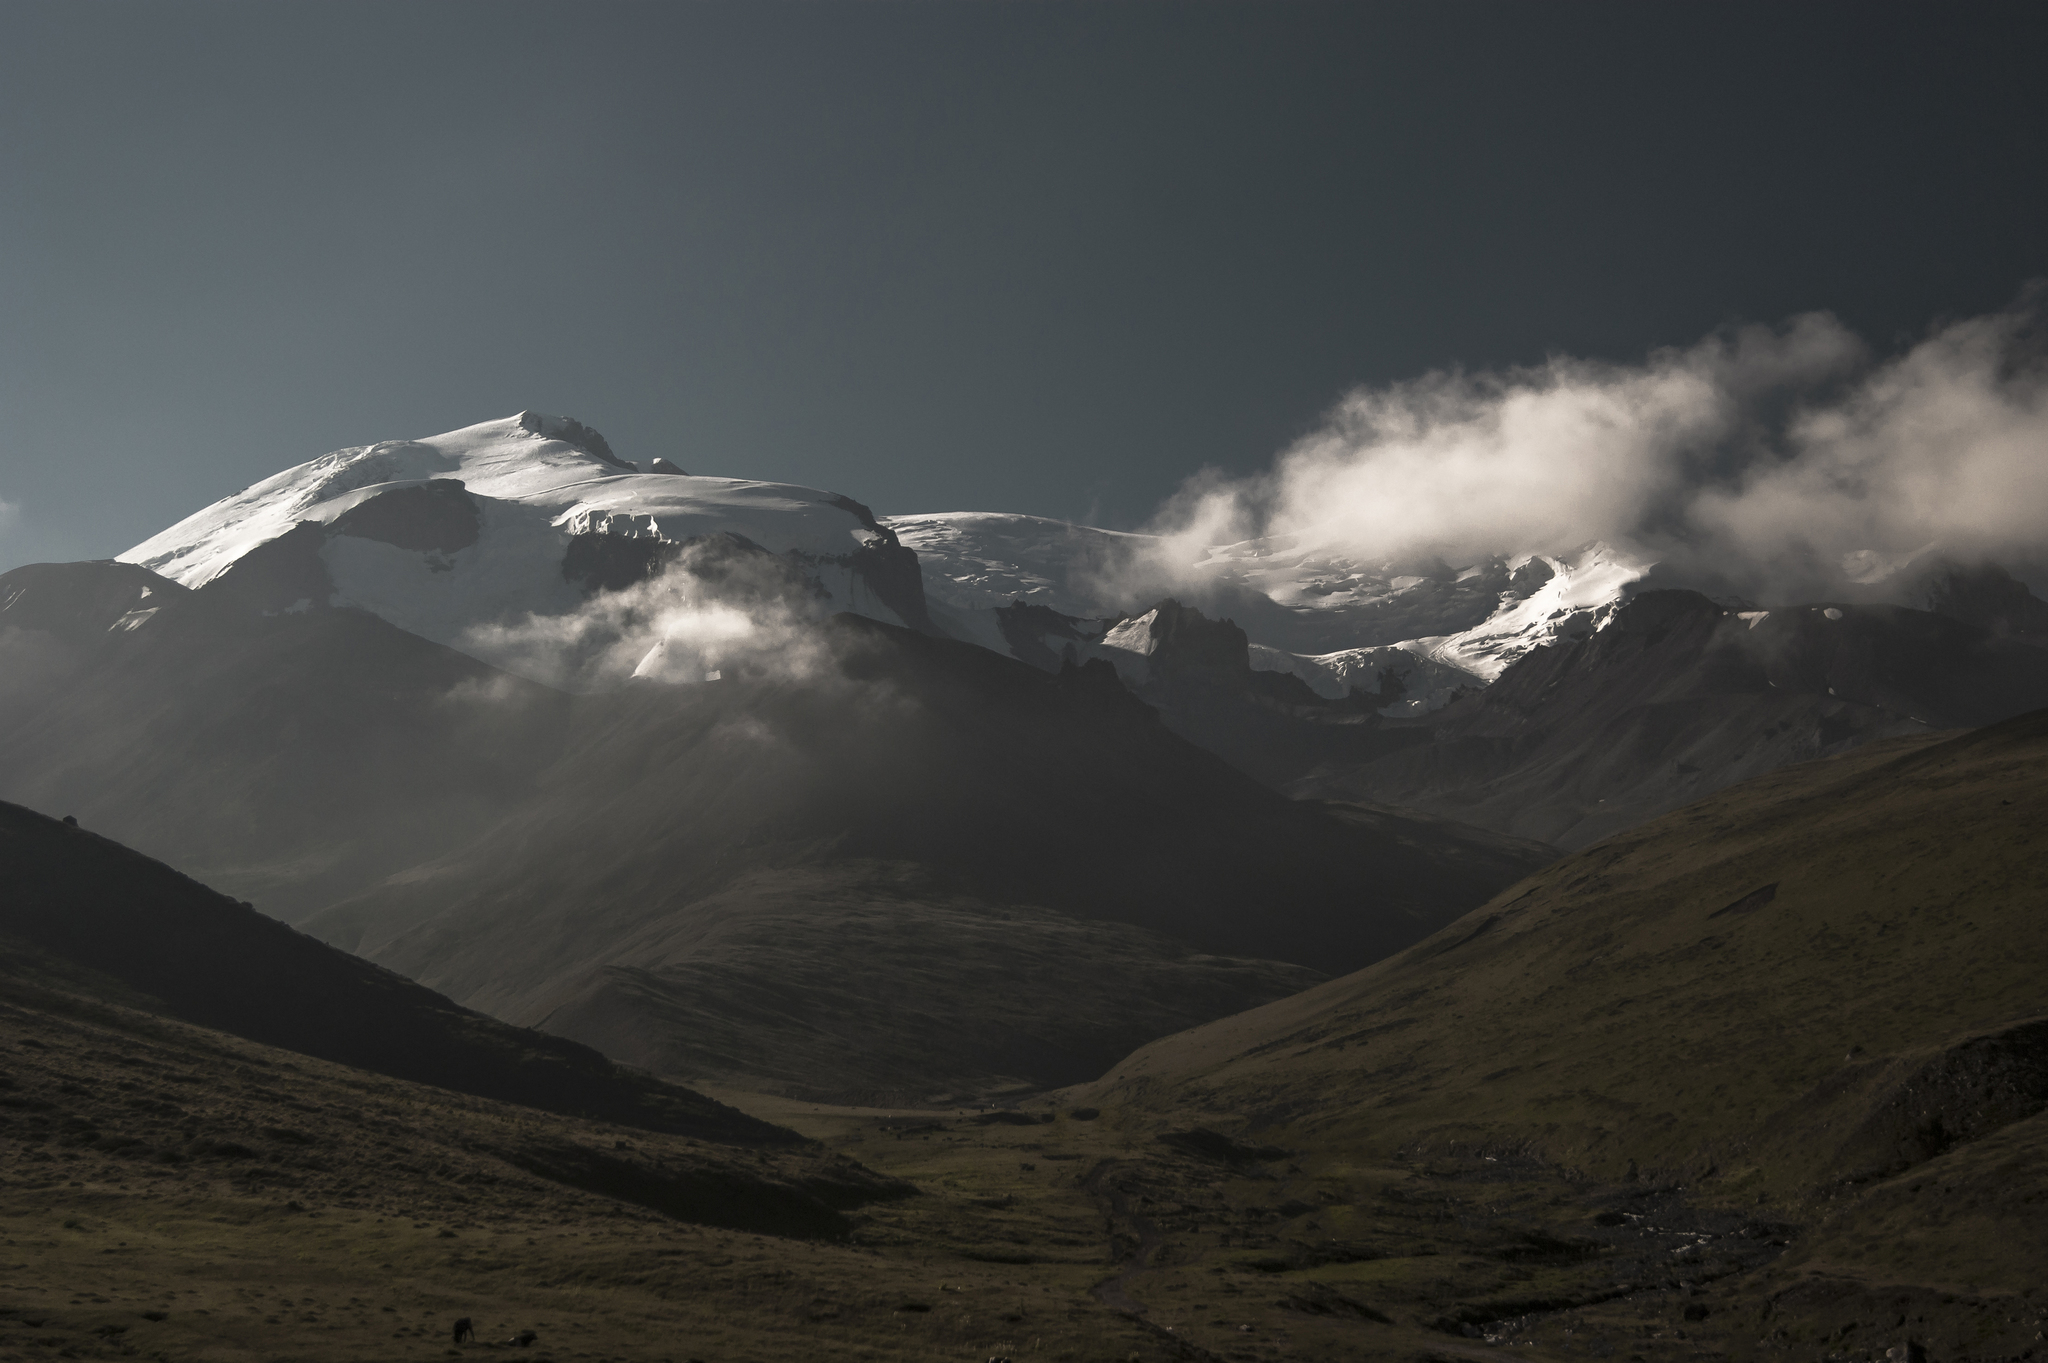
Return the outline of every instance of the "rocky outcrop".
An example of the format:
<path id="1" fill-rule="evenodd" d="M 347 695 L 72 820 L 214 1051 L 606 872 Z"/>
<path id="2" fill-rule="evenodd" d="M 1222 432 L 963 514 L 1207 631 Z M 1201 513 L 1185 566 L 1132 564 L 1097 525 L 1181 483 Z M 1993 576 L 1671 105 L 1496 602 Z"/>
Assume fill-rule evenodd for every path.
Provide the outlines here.
<path id="1" fill-rule="evenodd" d="M 140 566 L 107 560 L 81 563 L 27 565 L 8 572 L 0 582 L 0 630 L 12 629 L 46 634 L 73 646 L 88 646 L 136 612 L 159 607 L 189 594 L 186 588 Z"/>
<path id="2" fill-rule="evenodd" d="M 657 576 L 674 561 L 681 548 L 680 544 L 654 536 L 631 536 L 589 531 L 570 535 L 560 569 L 565 580 L 576 584 L 586 596 L 619 591 Z"/>
<path id="3" fill-rule="evenodd" d="M 319 552 L 327 538 L 327 526 L 304 520 L 284 534 L 248 552 L 198 590 L 207 599 L 229 601 L 264 615 L 327 608 L 335 587 Z"/>
<path id="4" fill-rule="evenodd" d="M 1290 788 L 1301 794 L 1341 795 L 1422 809 L 1575 848 L 1772 768 L 1837 752 L 1875 738 L 1936 728 L 1976 726 L 2048 705 L 2048 645 L 1942 614 L 1894 606 L 1818 604 L 1765 611 L 1732 611 L 1691 590 L 1652 590 L 1637 595 L 1591 637 L 1537 649 L 1510 666 L 1492 686 L 1417 723 L 1392 725 L 1389 738 L 1408 737 L 1410 744 L 1347 769 L 1337 760 Z"/>
<path id="5" fill-rule="evenodd" d="M 2026 584 L 2013 578 L 2004 568 L 1992 562 L 1971 567 L 1950 563 L 1930 575 L 1918 590 L 1915 603 L 1928 611 L 1980 627 L 1997 636 L 2021 636 L 2048 640 L 2048 604 L 2033 596 Z"/>
<path id="6" fill-rule="evenodd" d="M 915 552 L 899 544 L 893 532 L 878 528 L 878 534 L 854 552 L 849 561 L 851 569 L 866 587 L 907 625 L 921 633 L 943 635 L 931 619 L 925 597 L 922 574 Z"/>
<path id="7" fill-rule="evenodd" d="M 1211 619 L 1202 612 L 1168 597 L 1153 607 L 1149 629 L 1152 684 L 1171 689 L 1225 687 L 1242 690 L 1249 687 L 1251 675 L 1247 635 L 1231 619 Z"/>
<path id="8" fill-rule="evenodd" d="M 1889 1083 L 1880 1083 L 1865 1115 L 1836 1156 L 1844 1177 L 1860 1181 L 1894 1174 L 2048 1108 L 2048 1019 L 2039 1019 L 1956 1043 L 1923 1060 L 1907 1056 L 1884 1068 Z"/>
<path id="9" fill-rule="evenodd" d="M 381 491 L 352 507 L 329 523 L 329 533 L 380 541 L 406 550 L 451 553 L 476 544 L 482 519 L 476 503 L 459 479 L 435 479 Z"/>
<path id="10" fill-rule="evenodd" d="M 544 438 L 561 440 L 627 473 L 638 473 L 637 466 L 617 456 L 602 435 L 593 428 L 572 417 L 559 417 L 525 410 L 516 418 L 521 429 Z"/>
<path id="11" fill-rule="evenodd" d="M 1079 628 L 1081 622 L 1045 606 L 1020 599 L 993 611 L 1003 639 L 1014 657 L 1042 670 L 1056 672 L 1079 656 L 1079 646 L 1099 642 L 1100 630 L 1091 635 Z"/>

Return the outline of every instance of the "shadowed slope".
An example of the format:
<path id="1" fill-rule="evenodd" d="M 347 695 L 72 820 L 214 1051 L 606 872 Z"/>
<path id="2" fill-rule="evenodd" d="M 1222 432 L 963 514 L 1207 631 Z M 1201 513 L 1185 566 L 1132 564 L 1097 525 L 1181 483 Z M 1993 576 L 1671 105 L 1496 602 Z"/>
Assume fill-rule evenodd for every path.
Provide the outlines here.
<path id="1" fill-rule="evenodd" d="M 1401 955 L 1289 999 L 1151 1044 L 1083 1094 L 1131 1133 L 1206 1127 L 1284 1148 L 1316 1179 L 1406 1161 L 1492 1202 L 1490 1180 L 1554 1185 L 1541 1233 L 1563 1243 L 1580 1236 L 1586 1268 L 1541 1290 L 1495 1285 L 1453 1314 L 1452 1325 L 1600 1303 L 1616 1277 L 1600 1228 L 1637 1239 L 1697 1228 L 1621 1279 L 1621 1291 L 1729 1280 L 1682 1327 L 1737 1357 L 1828 1339 L 1880 1317 L 1953 1355 L 2011 1321 L 2012 1296 L 2035 1285 L 2048 1160 L 2048 1008 L 2038 972 L 2048 940 L 2048 711 L 1970 733 L 1898 739 L 1770 773 L 1564 859 Z M 1790 1247 L 1775 1265 L 1759 1266 L 1759 1242 Z M 1315 1263 L 1304 1250 L 1278 1263 L 1290 1271 Z M 1494 1233 L 1475 1207 L 1465 1229 Z"/>
<path id="2" fill-rule="evenodd" d="M 620 1068 L 585 1046 L 509 1026 L 453 1004 L 438 994 L 295 931 L 116 843 L 13 805 L 0 804 L 0 874 L 8 888 L 0 903 L 0 934 L 31 952 L 22 965 L 47 957 L 62 979 L 65 966 L 110 978 L 174 1017 L 326 1060 L 494 1099 L 715 1140 L 767 1145 L 792 1143 L 798 1138 L 697 1094 Z"/>
<path id="3" fill-rule="evenodd" d="M 1368 1140 L 1376 1149 L 1449 1138 L 1534 1141 L 1554 1160 L 1613 1175 L 1630 1165 L 1745 1178 L 1782 1190 L 1874 1174 L 1909 1155 L 1862 1149 L 1862 1112 L 1923 1068 L 1922 1060 L 2025 1025 L 2044 1010 L 2035 965 L 2048 942 L 2040 885 L 2048 864 L 2048 711 L 1964 735 L 1902 739 L 1769 774 L 1562 860 L 1400 956 L 1285 1001 L 1157 1043 L 1133 1056 L 1103 1083 L 1150 1111 L 1190 1102 L 1272 1125 Z"/>
<path id="4" fill-rule="evenodd" d="M 1316 774 L 1287 787 L 1298 794 L 1379 799 L 1576 849 L 1754 775 L 1888 736 L 1992 723 L 2048 704 L 2048 636 L 2023 632 L 2038 615 L 2019 606 L 2040 606 L 2019 587 L 2020 602 L 1988 622 L 1890 606 L 1807 606 L 1764 612 L 1734 612 L 1690 591 L 1650 591 L 1633 598 L 1604 630 L 1578 642 L 1537 649 L 1508 668 L 1492 686 L 1406 732 L 1413 741 L 1392 755 L 1329 762 Z"/>
<path id="5" fill-rule="evenodd" d="M 0 673 L 0 798 L 77 815 L 89 825 L 292 922 L 311 909 L 476 835 L 505 814 L 516 792 L 557 753 L 568 699 L 353 610 L 261 615 L 224 586 L 193 592 L 130 564 L 81 563 L 25 567 L 0 576 L 0 661 L 36 660 Z"/>
<path id="6" fill-rule="evenodd" d="M 502 1018 L 554 1027 L 671 1074 L 753 1076 L 830 1089 L 1062 1084 L 1094 1076 L 1142 1041 L 1275 998 L 1412 941 L 1547 858 L 1547 849 L 1431 821 L 1279 798 L 1169 733 L 1101 667 L 1054 677 L 980 649 L 848 617 L 824 627 L 825 675 L 765 676 L 574 697 L 511 676 L 354 609 L 264 612 L 227 576 L 193 593 L 122 563 L 27 568 L 0 578 L 0 643 L 37 654 L 0 729 L 0 795 L 65 813 Z"/>
<path id="7" fill-rule="evenodd" d="M 495 1013 L 615 1044 L 638 1027 L 642 1057 L 697 1055 L 687 1072 L 764 1073 L 802 1084 L 899 1086 L 922 1064 L 931 1083 L 993 1073 L 1032 1083 L 1073 1082 L 1173 1016 L 1300 987 L 1308 977 L 1271 966 L 1272 958 L 1316 969 L 1370 960 L 1398 948 L 1549 856 L 1541 847 L 1388 812 L 1285 800 L 1169 733 L 1099 665 L 1051 676 L 984 650 L 842 617 L 832 627 L 839 665 L 827 679 L 636 688 L 621 696 L 580 698 L 565 755 L 519 814 L 472 847 L 323 914 L 308 927 Z M 661 1033 L 703 1013 L 797 1018 L 805 1031 L 837 1030 L 841 1040 L 776 1070 L 731 1050 L 717 1063 L 686 1035 L 672 1047 Z"/>

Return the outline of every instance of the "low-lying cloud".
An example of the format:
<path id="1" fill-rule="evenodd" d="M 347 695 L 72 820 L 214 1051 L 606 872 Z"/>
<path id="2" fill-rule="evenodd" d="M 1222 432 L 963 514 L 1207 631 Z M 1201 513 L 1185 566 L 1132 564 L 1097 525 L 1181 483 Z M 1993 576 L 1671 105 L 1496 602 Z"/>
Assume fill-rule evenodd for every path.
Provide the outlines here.
<path id="1" fill-rule="evenodd" d="M 1903 353 L 1882 359 L 1830 314 L 1804 314 L 1780 325 L 1736 327 L 1630 365 L 1557 357 L 1540 365 L 1488 373 L 1446 372 L 1346 394 L 1316 431 L 1279 455 L 1269 471 L 1244 479 L 1208 473 L 1189 481 L 1152 526 L 1163 540 L 1125 572 L 1134 581 L 1188 573 L 1214 546 L 1271 536 L 1376 562 L 1438 556 L 1451 563 L 1534 552 L 1561 556 L 1595 540 L 1638 545 L 1671 565 L 1759 595 L 1794 594 L 1876 572 L 1931 545 L 1953 556 L 2038 559 L 2048 539 L 2048 373 L 2038 335 L 2043 292 L 2035 287 L 2008 311 L 1942 326 Z"/>
<path id="2" fill-rule="evenodd" d="M 686 545 L 664 571 L 620 589 L 596 592 L 577 610 L 563 614 L 529 614 L 517 620 L 472 627 L 461 640 L 463 650 L 515 674 L 579 693 L 609 690 L 636 678 L 661 682 L 700 682 L 730 677 L 809 679 L 829 674 L 834 666 L 830 645 L 817 628 L 821 615 L 815 595 L 795 567 L 781 557 L 716 542 Z"/>

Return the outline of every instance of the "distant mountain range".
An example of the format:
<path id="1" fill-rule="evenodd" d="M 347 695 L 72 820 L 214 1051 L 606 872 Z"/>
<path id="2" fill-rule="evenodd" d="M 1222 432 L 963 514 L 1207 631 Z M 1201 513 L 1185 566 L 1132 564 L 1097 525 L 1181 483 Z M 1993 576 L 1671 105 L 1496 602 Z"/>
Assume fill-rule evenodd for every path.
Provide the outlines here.
<path id="1" fill-rule="evenodd" d="M 708 1312 L 865 1344 L 1023 1338 L 1130 1339 L 1180 1355 L 1448 1358 L 1511 1342 L 1535 1358 L 1631 1356 L 2019 1357 L 2034 1333 L 2048 1037 L 2038 985 L 2048 606 L 1996 564 L 1868 557 L 1827 600 L 1751 603 L 1613 544 L 1468 562 L 1368 562 L 1316 545 L 1262 541 L 1202 548 L 1014 515 L 879 516 L 844 494 L 633 465 L 580 421 L 525 413 L 441 436 L 340 451 L 278 474 L 106 562 L 30 565 L 0 576 L 0 801 L 0 1023 L 24 1062 L 0 1077 L 0 1125 L 22 1148 L 25 1197 L 122 1207 L 128 1232 L 218 1184 L 246 1217 L 330 1216 L 321 1273 L 484 1275 L 511 1292 L 523 1254 L 566 1265 L 567 1218 L 646 1218 L 641 1269 L 554 1270 L 533 1291 L 621 1281 L 666 1302 L 682 1254 L 693 1293 L 735 1261 L 725 1236 L 760 1233 Z M 677 1082 L 836 1136 L 837 1154 Z M 115 1340 L 129 1321 L 77 1314 L 65 1340 Z M 48 1260 L 35 1291 L 74 1293 L 77 1261 Z M 756 1292 L 793 1263 L 838 1276 Z M 431 1249 L 386 1250 L 401 1221 Z M 672 1222 L 716 1229 L 671 1245 Z"/>
<path id="2" fill-rule="evenodd" d="M 841 493 L 635 466 L 581 421 L 524 413 L 440 436 L 341 450 L 288 470 L 187 518 L 110 563 L 30 566 L 0 577 L 0 796 L 81 820 L 260 907 L 501 1017 L 579 1038 L 664 1073 L 831 1093 L 988 1094 L 1085 1080 L 1144 1040 L 1279 997 L 1415 942 L 1549 858 L 1755 774 L 1883 736 L 1988 722 L 2048 703 L 2048 607 L 1993 566 L 1883 565 L 1917 607 L 1843 602 L 1761 607 L 1658 586 L 1655 565 L 1630 549 L 1595 544 L 1565 558 L 1506 554 L 1467 565 L 1362 562 L 1322 547 L 1265 541 L 1214 548 L 1174 566 L 1157 540 L 1024 517 L 958 514 L 882 518 Z"/>

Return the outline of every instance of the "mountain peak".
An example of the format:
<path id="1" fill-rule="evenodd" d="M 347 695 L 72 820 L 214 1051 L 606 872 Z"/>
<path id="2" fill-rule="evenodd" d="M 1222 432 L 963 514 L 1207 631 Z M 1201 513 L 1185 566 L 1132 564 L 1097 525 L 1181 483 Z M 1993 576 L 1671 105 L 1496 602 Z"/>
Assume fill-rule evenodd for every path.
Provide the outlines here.
<path id="1" fill-rule="evenodd" d="M 601 433 L 575 418 L 528 411 L 519 412 L 514 419 L 520 429 L 546 439 L 560 440 L 626 472 L 639 472 L 638 466 L 617 456 Z"/>

